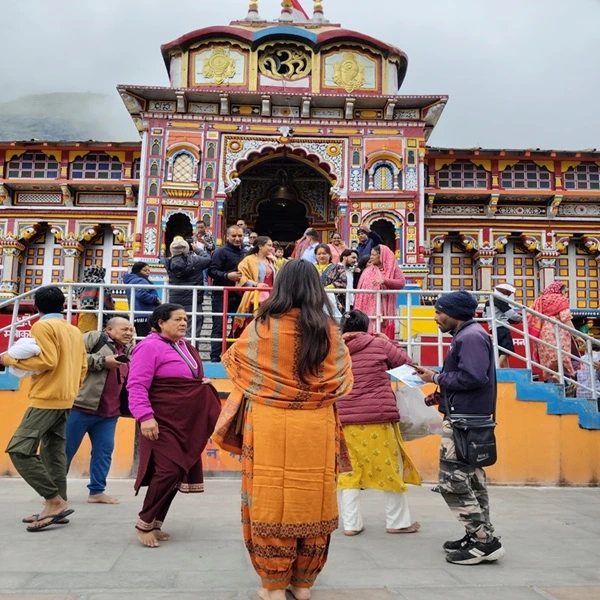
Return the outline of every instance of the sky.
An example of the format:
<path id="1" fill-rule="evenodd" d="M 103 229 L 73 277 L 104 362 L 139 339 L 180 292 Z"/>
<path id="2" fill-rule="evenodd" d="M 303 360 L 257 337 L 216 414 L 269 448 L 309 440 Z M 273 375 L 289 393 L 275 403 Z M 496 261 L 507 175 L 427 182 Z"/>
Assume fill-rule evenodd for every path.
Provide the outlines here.
<path id="1" fill-rule="evenodd" d="M 404 49 L 409 59 L 408 73 L 400 94 L 444 94 L 451 98 L 429 141 L 429 146 L 456 147 L 571 149 L 600 148 L 600 121 L 597 110 L 600 93 L 600 0 L 323 0 L 326 18 Z M 94 92 L 108 95 L 106 118 L 114 119 L 121 139 L 137 139 L 137 133 L 115 89 L 118 84 L 169 85 L 159 46 L 195 29 L 222 24 L 246 17 L 248 0 L 15 0 L 2 2 L 4 60 L 0 62 L 1 100 L 14 100 L 25 95 L 54 92 Z M 259 0 L 260 15 L 271 20 L 280 14 L 280 0 Z M 301 0 L 307 12 L 312 13 L 313 0 Z"/>

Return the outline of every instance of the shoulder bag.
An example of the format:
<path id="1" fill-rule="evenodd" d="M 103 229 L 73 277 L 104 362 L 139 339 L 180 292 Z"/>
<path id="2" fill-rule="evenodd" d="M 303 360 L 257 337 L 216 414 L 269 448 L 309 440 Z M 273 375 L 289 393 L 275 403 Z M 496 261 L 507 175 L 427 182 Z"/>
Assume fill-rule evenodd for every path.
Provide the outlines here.
<path id="1" fill-rule="evenodd" d="M 483 415 L 453 415 L 450 420 L 452 426 L 457 460 L 476 468 L 486 467 L 495 464 L 497 460 L 497 452 L 495 435 L 496 419 L 496 395 L 494 395 L 493 413 L 491 417 Z M 495 391 L 497 395 L 497 382 L 495 378 Z M 490 355 L 490 360 L 494 361 L 494 356 Z M 449 400 L 451 407 L 453 401 Z"/>

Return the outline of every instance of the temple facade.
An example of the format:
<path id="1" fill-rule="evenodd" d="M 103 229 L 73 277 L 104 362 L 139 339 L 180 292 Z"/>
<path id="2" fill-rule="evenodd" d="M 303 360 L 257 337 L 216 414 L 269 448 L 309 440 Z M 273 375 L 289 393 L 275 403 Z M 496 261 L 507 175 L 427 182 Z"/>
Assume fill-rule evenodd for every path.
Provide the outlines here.
<path id="1" fill-rule="evenodd" d="M 165 277 L 159 262 L 175 235 L 190 236 L 199 219 L 222 241 L 227 227 L 242 217 L 250 228 L 285 245 L 297 240 L 309 225 L 320 231 L 323 241 L 338 230 L 349 246 L 357 244 L 357 228 L 364 224 L 377 231 L 394 251 L 408 279 L 426 289 L 491 289 L 496 281 L 511 280 L 518 289 L 517 299 L 529 303 L 555 277 L 570 284 L 572 307 L 582 315 L 596 314 L 598 308 L 600 244 L 600 153 L 593 151 L 488 150 L 428 147 L 427 140 L 446 106 L 447 96 L 400 95 L 408 61 L 401 49 L 326 21 L 320 1 L 315 1 L 311 20 L 294 21 L 290 2 L 284 1 L 281 15 L 274 21 L 263 21 L 253 1 L 246 17 L 227 26 L 199 29 L 161 47 L 170 82 L 169 87 L 121 86 L 117 89 L 139 132 L 142 141 L 127 143 L 18 141 L 0 142 L 0 243 L 2 253 L 0 296 L 10 297 L 52 281 L 77 281 L 85 265 L 102 263 L 116 284 L 133 259 L 152 263 L 156 281 Z"/>

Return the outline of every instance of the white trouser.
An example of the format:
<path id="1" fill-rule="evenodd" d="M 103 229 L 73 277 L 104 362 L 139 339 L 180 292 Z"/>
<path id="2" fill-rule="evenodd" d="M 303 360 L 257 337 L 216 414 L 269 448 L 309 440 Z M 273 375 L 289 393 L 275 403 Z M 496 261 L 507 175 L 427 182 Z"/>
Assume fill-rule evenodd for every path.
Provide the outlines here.
<path id="1" fill-rule="evenodd" d="M 360 531 L 363 527 L 363 522 L 360 510 L 360 489 L 344 489 L 339 491 L 339 508 L 344 530 L 349 531 Z M 386 529 L 401 529 L 411 526 L 411 520 L 407 497 L 407 493 L 388 492 L 384 492 L 386 503 Z"/>

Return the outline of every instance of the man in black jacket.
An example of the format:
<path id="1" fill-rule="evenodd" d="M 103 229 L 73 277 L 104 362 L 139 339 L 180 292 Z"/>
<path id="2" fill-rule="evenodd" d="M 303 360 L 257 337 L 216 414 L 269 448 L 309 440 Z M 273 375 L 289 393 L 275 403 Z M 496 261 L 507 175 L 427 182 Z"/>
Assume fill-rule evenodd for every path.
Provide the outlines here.
<path id="1" fill-rule="evenodd" d="M 505 552 L 490 521 L 489 500 L 484 469 L 473 467 L 457 460 L 452 423 L 453 416 L 464 415 L 489 417 L 494 411 L 496 395 L 496 378 L 493 347 L 490 335 L 473 319 L 478 303 L 472 294 L 463 291 L 446 294 L 440 297 L 435 304 L 435 320 L 440 330 L 451 334 L 453 338 L 441 373 L 416 366 L 416 373 L 425 381 L 439 385 L 441 394 L 440 410 L 445 416 L 442 428 L 438 491 L 442 494 L 451 511 L 465 527 L 466 535 L 460 540 L 446 542 L 443 546 L 448 562 L 468 565 L 494 561 L 504 556 Z"/>
<path id="2" fill-rule="evenodd" d="M 234 286 L 241 277 L 241 273 L 236 269 L 244 256 L 242 249 L 242 243 L 244 235 L 243 229 L 237 225 L 229 227 L 227 231 L 227 240 L 225 245 L 219 248 L 214 253 L 208 271 L 209 275 L 212 279 L 215 286 Z M 221 316 L 213 315 L 211 338 L 223 338 L 223 321 Z M 224 297 L 222 292 L 214 291 L 212 295 L 212 313 L 224 313 L 223 306 Z M 228 294 L 228 305 L 226 309 L 228 313 L 236 313 L 242 297 L 233 291 Z M 212 341 L 211 346 L 210 358 L 212 362 L 221 362 L 222 341 Z"/>

